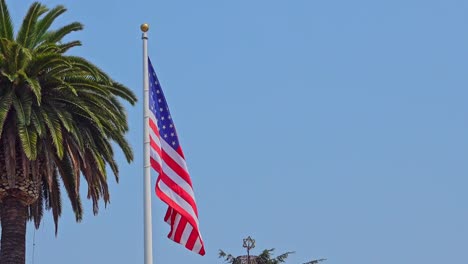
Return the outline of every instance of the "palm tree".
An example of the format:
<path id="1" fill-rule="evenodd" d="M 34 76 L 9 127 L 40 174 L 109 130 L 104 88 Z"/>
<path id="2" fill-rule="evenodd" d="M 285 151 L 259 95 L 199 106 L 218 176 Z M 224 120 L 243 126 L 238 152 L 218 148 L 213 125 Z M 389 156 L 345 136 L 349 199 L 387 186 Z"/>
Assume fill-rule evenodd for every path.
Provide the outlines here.
<path id="1" fill-rule="evenodd" d="M 295 253 L 293 252 L 287 252 L 280 255 L 276 257 L 273 257 L 273 251 L 276 249 L 264 249 L 261 254 L 257 256 L 250 256 L 246 258 L 248 256 L 240 256 L 236 257 L 231 254 L 227 253 L 222 250 L 219 250 L 219 258 L 223 258 L 224 259 L 226 263 L 237 264 L 241 264 L 249 262 L 252 262 L 248 264 L 275 264 L 284 263 L 287 258 L 289 255 Z M 249 261 L 246 260 L 249 259 Z"/>
<path id="2" fill-rule="evenodd" d="M 263 250 L 261 254 L 257 256 L 250 256 L 250 264 L 276 264 L 285 263 L 290 254 L 292 254 L 295 252 L 287 252 L 280 255 L 276 257 L 273 257 L 274 248 L 268 249 Z M 247 263 L 246 256 L 241 256 L 235 257 L 234 255 L 227 253 L 222 250 L 219 250 L 218 257 L 223 258 L 226 263 L 235 264 L 242 264 Z M 325 259 L 319 259 L 313 260 L 303 264 L 319 264 L 317 263 L 327 260 Z"/>
<path id="3" fill-rule="evenodd" d="M 55 30 L 50 29 L 53 21 L 67 10 L 62 5 L 49 9 L 37 2 L 31 5 L 19 29 L 15 34 L 7 6 L 4 0 L 0 0 L 0 211 L 1 231 L 0 264 L 25 264 L 25 243 L 26 221 L 34 221 L 36 229 L 40 225 L 44 209 L 52 211 L 57 235 L 58 220 L 62 212 L 61 199 L 61 187 L 62 184 L 70 200 L 77 222 L 81 221 L 83 210 L 80 197 L 80 186 L 81 176 L 87 183 L 87 198 L 93 200 L 93 214 L 98 213 L 98 202 L 102 199 L 106 205 L 109 201 L 106 166 L 109 166 L 118 182 L 119 169 L 114 159 L 113 142 L 121 149 L 130 163 L 133 158 L 132 151 L 124 136 L 128 129 L 126 113 L 118 98 L 123 99 L 133 105 L 136 101 L 134 94 L 126 87 L 114 81 L 105 73 L 93 64 L 80 57 L 65 55 L 69 49 L 81 45 L 79 41 L 64 42 L 63 38 L 72 32 L 80 30 L 84 27 L 77 22 L 66 25 Z"/>

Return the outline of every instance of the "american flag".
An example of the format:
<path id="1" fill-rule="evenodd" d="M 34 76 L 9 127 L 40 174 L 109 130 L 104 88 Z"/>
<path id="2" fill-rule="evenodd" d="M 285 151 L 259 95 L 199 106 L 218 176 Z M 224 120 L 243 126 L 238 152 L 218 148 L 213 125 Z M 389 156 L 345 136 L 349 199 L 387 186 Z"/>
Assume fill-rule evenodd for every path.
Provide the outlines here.
<path id="1" fill-rule="evenodd" d="M 165 98 L 154 69 L 148 57 L 149 79 L 149 103 L 150 159 L 152 168 L 159 173 L 156 185 L 156 193 L 159 198 L 169 206 L 164 220 L 171 226 L 171 230 L 167 237 L 172 240 L 183 245 L 188 249 L 201 255 L 205 255 L 204 244 L 199 229 L 198 213 L 191 181 L 187 168 L 184 156 L 179 142 L 174 124 Z"/>

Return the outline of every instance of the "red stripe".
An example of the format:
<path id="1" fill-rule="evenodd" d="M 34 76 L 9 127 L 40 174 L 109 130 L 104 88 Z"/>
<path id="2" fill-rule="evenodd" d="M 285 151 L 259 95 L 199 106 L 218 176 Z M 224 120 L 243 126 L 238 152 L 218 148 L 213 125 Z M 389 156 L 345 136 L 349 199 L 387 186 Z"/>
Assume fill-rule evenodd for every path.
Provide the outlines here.
<path id="1" fill-rule="evenodd" d="M 188 223 L 186 218 L 182 217 L 179 222 L 175 232 L 174 241 L 180 243 L 183 232 L 185 228 Z"/>
<path id="2" fill-rule="evenodd" d="M 173 216 L 171 208 L 169 207 L 166 212 L 166 214 L 164 218 L 164 222 L 165 220 L 166 222 L 170 219 L 168 218 L 171 218 L 171 222 L 174 223 L 174 217 L 171 216 Z"/>
<path id="3" fill-rule="evenodd" d="M 175 225 L 174 227 L 177 214 L 172 210 L 173 209 L 168 208 L 168 212 L 171 211 L 170 213 L 171 217 L 170 215 L 171 220 L 170 225 L 171 229 L 168 235 L 168 237 L 174 236 L 173 235 L 173 234 L 175 231 Z"/>
<path id="4" fill-rule="evenodd" d="M 162 154 L 160 146 L 158 146 L 155 140 L 150 136 L 150 145 L 153 150 L 157 152 L 157 153 L 161 158 Z"/>
<path id="5" fill-rule="evenodd" d="M 183 168 L 165 152 L 164 148 L 161 156 L 162 158 L 168 166 L 182 178 L 192 187 L 192 183 L 189 175 L 185 168 Z"/>
<path id="6" fill-rule="evenodd" d="M 180 145 L 179 143 L 178 149 L 177 147 L 176 151 L 181 157 L 185 159 L 184 154 Z"/>
<path id="7" fill-rule="evenodd" d="M 199 236 L 197 232 L 193 229 L 187 241 L 186 245 L 185 245 L 188 249 L 193 250 L 193 248 L 198 237 Z"/>
<path id="8" fill-rule="evenodd" d="M 186 211 L 174 201 L 163 192 L 160 190 L 158 184 L 159 180 L 158 178 L 158 182 L 156 184 L 156 193 L 158 197 L 170 207 L 178 213 L 184 218 L 191 224 L 193 228 L 199 232 L 197 224 L 194 218 Z"/>
<path id="9" fill-rule="evenodd" d="M 196 204 L 196 203 L 193 196 L 188 193 L 168 176 L 165 174 L 164 170 L 163 170 L 158 179 L 162 180 L 173 192 L 178 194 L 181 197 L 191 206 L 195 213 L 198 218 L 198 212 Z"/>
<path id="10" fill-rule="evenodd" d="M 189 203 L 192 208 L 198 217 L 198 212 L 195 200 L 194 199 L 191 194 L 188 193 L 175 182 L 164 172 L 164 167 L 161 171 L 161 165 L 155 160 L 151 157 L 151 166 L 160 174 L 158 178 L 162 180 L 172 191 L 176 193 L 181 197 L 188 203 Z M 190 180 L 190 178 L 185 178 L 189 177 L 188 173 L 184 170 L 166 154 L 162 156 L 167 158 L 165 160 L 168 165 L 174 172 L 180 176 L 185 180 Z M 188 182 L 191 188 L 191 182 Z"/>
<path id="11" fill-rule="evenodd" d="M 161 174 L 162 169 L 160 163 L 151 157 L 150 158 L 150 162 L 151 166 L 154 170 L 160 174 Z"/>
<path id="12" fill-rule="evenodd" d="M 149 126 L 152 131 L 159 137 L 160 136 L 158 127 L 157 126 L 155 122 L 152 118 L 149 118 Z"/>

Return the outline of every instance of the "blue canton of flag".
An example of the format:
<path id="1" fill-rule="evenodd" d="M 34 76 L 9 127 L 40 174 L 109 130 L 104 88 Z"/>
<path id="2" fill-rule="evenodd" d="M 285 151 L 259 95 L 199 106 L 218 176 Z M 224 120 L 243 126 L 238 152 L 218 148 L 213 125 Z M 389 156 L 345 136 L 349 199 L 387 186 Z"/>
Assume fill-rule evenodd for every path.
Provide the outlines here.
<path id="1" fill-rule="evenodd" d="M 160 135 L 165 141 L 175 149 L 178 149 L 179 143 L 177 135 L 173 121 L 165 98 L 158 79 L 156 73 L 153 68 L 150 61 L 149 64 L 150 69 L 149 80 L 150 89 L 149 94 L 149 105 L 150 111 L 154 114 L 157 119 L 157 125 L 159 129 Z"/>

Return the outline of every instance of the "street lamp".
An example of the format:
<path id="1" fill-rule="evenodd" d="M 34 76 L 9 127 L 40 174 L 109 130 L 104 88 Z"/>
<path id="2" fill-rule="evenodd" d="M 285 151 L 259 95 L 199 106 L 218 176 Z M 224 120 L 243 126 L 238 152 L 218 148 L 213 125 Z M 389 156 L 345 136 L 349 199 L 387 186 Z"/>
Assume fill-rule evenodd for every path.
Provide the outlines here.
<path id="1" fill-rule="evenodd" d="M 247 238 L 243 239 L 243 247 L 247 249 L 247 263 L 250 264 L 251 264 L 250 259 L 250 249 L 251 249 L 255 247 L 255 240 L 248 236 Z"/>

